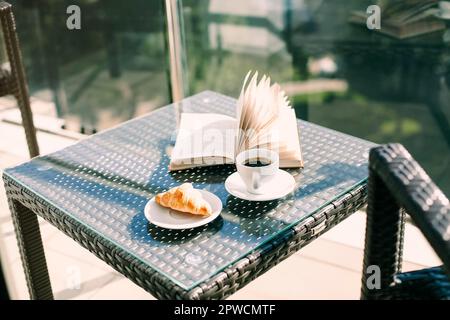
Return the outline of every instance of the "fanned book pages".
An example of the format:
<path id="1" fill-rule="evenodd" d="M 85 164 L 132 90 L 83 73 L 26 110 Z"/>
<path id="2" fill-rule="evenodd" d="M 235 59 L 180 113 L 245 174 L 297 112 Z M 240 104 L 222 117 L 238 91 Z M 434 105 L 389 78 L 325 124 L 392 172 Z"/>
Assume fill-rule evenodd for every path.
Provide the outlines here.
<path id="1" fill-rule="evenodd" d="M 241 152 L 249 149 L 262 148 L 273 150 L 279 153 L 281 168 L 302 167 L 303 163 L 295 113 L 291 106 L 285 93 L 277 83 L 271 84 L 270 78 L 264 74 L 259 81 L 257 71 L 252 76 L 250 71 L 244 81 L 236 107 L 236 118 L 221 114 L 213 113 L 182 113 L 176 142 L 172 151 L 169 169 L 172 171 L 201 166 L 228 164 L 234 163 L 236 156 Z"/>

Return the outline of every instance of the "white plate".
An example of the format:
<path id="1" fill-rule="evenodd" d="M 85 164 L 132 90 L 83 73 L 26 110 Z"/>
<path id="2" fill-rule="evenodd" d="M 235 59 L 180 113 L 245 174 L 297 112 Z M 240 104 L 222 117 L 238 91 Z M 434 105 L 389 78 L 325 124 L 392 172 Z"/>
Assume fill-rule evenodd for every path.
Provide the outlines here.
<path id="1" fill-rule="evenodd" d="M 238 198 L 250 201 L 268 201 L 278 199 L 283 197 L 292 192 L 295 186 L 295 179 L 287 172 L 283 170 L 279 169 L 275 177 L 268 183 L 264 186 L 261 187 L 262 194 L 253 194 L 248 192 L 246 187 L 238 172 L 234 173 L 227 178 L 225 182 L 225 187 L 228 192 L 232 195 Z"/>
<path id="2" fill-rule="evenodd" d="M 213 213 L 207 217 L 203 217 L 181 212 L 179 211 L 164 207 L 156 203 L 154 197 L 147 203 L 144 209 L 144 214 L 148 221 L 160 227 L 168 229 L 186 229 L 198 227 L 206 224 L 212 221 L 218 217 L 222 210 L 222 201 L 215 195 L 208 191 L 199 189 L 203 197 L 210 205 Z"/>

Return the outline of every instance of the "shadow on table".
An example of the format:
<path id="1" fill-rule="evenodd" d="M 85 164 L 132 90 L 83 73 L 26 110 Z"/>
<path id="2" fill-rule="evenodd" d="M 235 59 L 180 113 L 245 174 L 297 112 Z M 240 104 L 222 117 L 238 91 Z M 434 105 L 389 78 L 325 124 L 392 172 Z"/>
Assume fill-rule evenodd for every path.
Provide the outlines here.
<path id="1" fill-rule="evenodd" d="M 227 222 L 233 225 L 243 231 L 249 236 L 257 240 L 277 232 L 287 226 L 287 224 L 281 220 L 272 218 L 271 214 L 275 212 L 276 207 L 280 204 L 280 200 L 266 201 L 248 201 L 237 198 L 233 196 L 228 196 L 226 203 L 227 210 L 222 213 Z M 232 234 L 229 236 L 233 237 Z"/>
<path id="2" fill-rule="evenodd" d="M 362 180 L 367 174 L 367 168 L 363 166 L 352 165 L 340 162 L 326 164 L 315 170 L 308 170 L 308 168 L 296 176 L 297 188 L 287 196 L 278 200 L 268 201 L 248 201 L 237 198 L 233 196 L 228 196 L 226 203 L 226 211 L 223 215 L 228 222 L 232 223 L 251 236 L 264 237 L 272 235 L 292 224 L 301 221 L 327 202 L 334 200 L 334 197 L 341 193 Z M 292 204 L 294 200 L 296 209 L 292 211 Z M 302 180 L 312 181 L 302 185 Z M 288 201 L 291 205 L 287 205 Z"/>
<path id="3" fill-rule="evenodd" d="M 224 183 L 227 177 L 235 171 L 235 165 L 219 165 L 198 167 L 175 171 L 169 171 L 170 158 L 166 154 L 160 159 L 159 166 L 161 168 L 168 168 L 165 170 L 160 170 L 152 173 L 146 185 L 149 189 L 156 185 L 160 188 L 162 187 L 168 189 L 171 183 L 176 182 L 179 184 L 189 182 L 196 184 L 206 183 L 211 184 L 217 184 Z"/>
<path id="4" fill-rule="evenodd" d="M 366 178 L 368 174 L 367 167 L 340 162 L 335 162 L 333 163 L 325 164 L 315 171 L 310 173 L 307 167 L 304 171 L 297 184 L 296 190 L 293 192 L 293 196 L 296 200 L 300 200 L 303 197 L 314 194 L 315 196 L 327 199 L 330 192 L 334 193 L 337 195 Z M 313 181 L 306 184 L 302 184 L 302 180 L 307 180 L 305 179 Z M 335 189 L 334 192 L 330 190 Z"/>
<path id="5" fill-rule="evenodd" d="M 141 174 L 149 176 L 147 182 L 143 183 L 127 177 L 119 172 L 111 172 L 99 171 L 93 167 L 89 167 L 81 161 L 79 162 L 72 159 L 66 161 L 53 155 L 47 155 L 35 160 L 34 165 L 38 161 L 41 163 L 37 166 L 51 166 L 46 174 L 43 170 L 40 176 L 47 178 L 47 181 L 51 181 L 51 173 L 54 176 L 60 173 L 65 173 L 70 174 L 74 172 L 80 172 L 80 167 L 84 176 L 72 177 L 71 178 L 80 181 L 80 185 L 85 185 L 80 180 L 85 180 L 100 186 L 117 181 L 112 188 L 125 189 L 120 191 L 133 194 L 135 189 L 137 193 L 147 192 L 151 194 L 155 194 L 167 190 L 177 184 L 185 182 L 191 182 L 198 185 L 203 183 L 214 184 L 222 184 L 228 175 L 235 171 L 234 166 L 230 165 L 226 165 L 206 167 L 201 167 L 179 171 L 171 172 L 168 170 L 170 161 L 166 148 L 170 143 L 170 139 L 162 139 L 158 144 L 158 149 L 160 153 L 160 159 L 152 168 L 157 167 Z M 89 190 L 80 188 L 78 191 L 85 191 L 90 194 Z"/>
<path id="6" fill-rule="evenodd" d="M 203 236 L 213 235 L 221 229 L 223 224 L 223 220 L 220 216 L 213 221 L 205 225 L 196 228 L 175 230 L 173 229 L 165 229 L 149 223 L 143 214 L 137 214 L 132 219 L 128 227 L 132 239 L 148 244 L 157 246 L 161 244 L 172 245 L 178 245 L 189 241 L 197 237 L 201 234 Z"/>
<path id="7" fill-rule="evenodd" d="M 249 201 L 240 199 L 231 195 L 227 197 L 226 206 L 228 209 L 229 213 L 233 214 L 242 218 L 252 219 L 257 218 L 271 211 L 276 208 L 280 201 L 281 200 L 263 201 Z"/>
<path id="8" fill-rule="evenodd" d="M 279 201 L 257 202 L 251 202 L 239 199 L 229 195 L 224 188 L 223 182 L 229 175 L 235 171 L 235 167 L 231 165 L 204 167 L 174 172 L 168 172 L 169 159 L 168 155 L 164 153 L 160 155 L 157 169 L 153 166 L 146 172 L 141 173 L 148 176 L 148 180 L 144 183 L 127 177 L 119 171 L 106 174 L 92 168 L 88 168 L 81 162 L 61 159 L 56 157 L 46 156 L 38 160 L 38 167 L 47 163 L 53 164 L 48 171 L 43 171 L 34 176 L 58 187 L 62 182 L 77 186 L 72 191 L 97 199 L 100 206 L 96 210 L 101 210 L 101 202 L 117 204 L 119 211 L 132 239 L 155 245 L 183 243 L 198 236 L 200 233 L 213 234 L 222 229 L 223 223 L 221 218 L 205 226 L 194 229 L 176 231 L 166 230 L 149 224 L 143 213 L 146 202 L 155 194 L 166 190 L 183 182 L 193 182 L 194 186 L 200 188 L 205 188 L 219 196 L 225 205 L 222 215 L 230 227 L 230 234 L 234 234 L 232 228 L 237 228 L 258 237 L 272 234 L 292 221 L 292 212 L 288 221 L 276 210 L 281 201 L 296 199 L 296 205 L 309 196 L 320 196 L 325 200 L 329 199 L 329 193 L 336 194 L 340 193 L 337 187 L 344 189 L 349 187 L 355 183 L 346 183 L 347 179 L 357 181 L 368 169 L 339 162 L 324 165 L 316 170 L 308 170 L 307 166 L 300 175 L 299 187 L 293 194 Z M 168 147 L 169 140 L 160 140 L 158 150 Z M 82 176 L 73 175 L 74 172 L 80 171 L 80 166 L 83 166 Z M 301 185 L 305 178 L 312 182 L 305 185 Z M 304 217 L 305 213 L 300 212 L 298 219 Z M 111 213 L 111 219 L 117 219 L 115 215 Z M 54 176 L 60 176 L 57 181 Z M 37 170 L 33 165 L 32 170 Z M 333 188 L 337 190 L 328 191 Z"/>

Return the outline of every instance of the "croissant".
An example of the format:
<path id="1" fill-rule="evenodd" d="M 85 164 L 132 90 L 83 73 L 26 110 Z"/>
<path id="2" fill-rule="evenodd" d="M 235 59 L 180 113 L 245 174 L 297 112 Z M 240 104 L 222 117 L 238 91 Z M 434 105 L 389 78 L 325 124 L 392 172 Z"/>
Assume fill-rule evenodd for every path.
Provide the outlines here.
<path id="1" fill-rule="evenodd" d="M 155 199 L 156 203 L 169 208 L 180 211 L 190 213 L 195 215 L 208 216 L 210 215 L 212 211 L 211 207 L 208 202 L 203 199 L 202 194 L 198 190 L 194 189 L 191 183 L 185 183 L 177 187 L 172 188 L 166 192 L 162 193 L 156 195 Z"/>

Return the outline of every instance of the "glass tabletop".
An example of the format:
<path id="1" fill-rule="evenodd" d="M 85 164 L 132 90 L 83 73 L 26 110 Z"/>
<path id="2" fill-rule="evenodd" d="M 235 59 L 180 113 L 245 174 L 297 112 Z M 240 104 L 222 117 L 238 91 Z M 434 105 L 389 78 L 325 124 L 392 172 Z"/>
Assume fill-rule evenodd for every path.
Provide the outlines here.
<path id="1" fill-rule="evenodd" d="M 300 136 L 306 168 L 287 170 L 295 177 L 297 184 L 295 190 L 283 199 L 267 202 L 250 202 L 238 199 L 228 194 L 224 186 L 225 179 L 236 170 L 230 165 L 198 168 L 169 173 L 168 168 L 170 151 L 176 136 L 177 121 L 181 112 L 214 112 L 234 115 L 235 99 L 212 92 L 206 91 L 175 104 L 164 107 L 146 116 L 129 121 L 117 127 L 92 136 L 74 145 L 51 154 L 35 158 L 27 163 L 5 170 L 6 175 L 44 199 L 61 211 L 101 235 L 144 263 L 158 271 L 186 290 L 207 279 L 302 220 L 310 216 L 329 203 L 366 180 L 368 152 L 373 143 L 303 121 L 299 121 Z M 220 217 L 207 225 L 195 229 L 181 230 L 165 230 L 148 223 L 144 215 L 144 206 L 156 194 L 184 182 L 192 182 L 196 188 L 209 190 L 220 198 L 224 207 Z"/>

